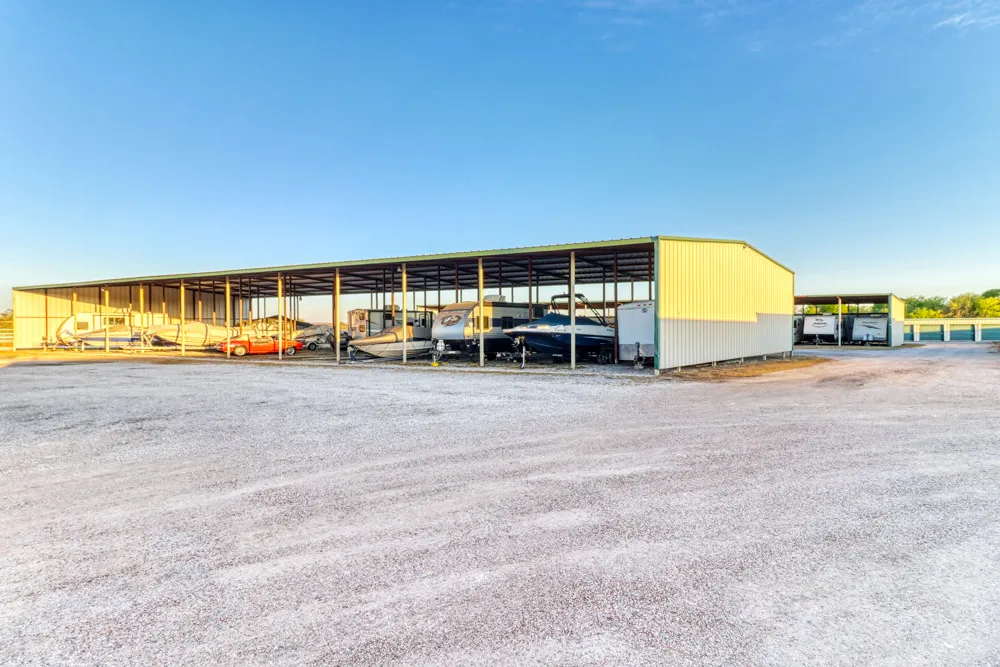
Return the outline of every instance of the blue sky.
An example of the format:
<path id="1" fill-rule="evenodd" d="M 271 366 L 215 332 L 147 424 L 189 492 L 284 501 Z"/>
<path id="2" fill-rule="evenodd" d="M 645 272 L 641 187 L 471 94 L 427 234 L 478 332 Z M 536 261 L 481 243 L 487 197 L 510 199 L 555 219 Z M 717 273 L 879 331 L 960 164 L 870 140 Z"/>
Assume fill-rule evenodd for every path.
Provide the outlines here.
<path id="1" fill-rule="evenodd" d="M 1000 286 L 1000 0 L 516 0 L 388 2 L 44 2 L 9 0 L 0 4 L 0 307 L 10 306 L 9 285 L 663 234 L 746 239 L 796 270 L 798 292 L 882 290 L 949 294 Z"/>

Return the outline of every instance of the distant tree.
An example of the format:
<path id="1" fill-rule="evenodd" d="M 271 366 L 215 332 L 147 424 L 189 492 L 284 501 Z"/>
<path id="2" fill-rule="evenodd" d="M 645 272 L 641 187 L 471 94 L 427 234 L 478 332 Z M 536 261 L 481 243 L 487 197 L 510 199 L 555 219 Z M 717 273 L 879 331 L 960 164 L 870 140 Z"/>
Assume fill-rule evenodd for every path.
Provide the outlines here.
<path id="1" fill-rule="evenodd" d="M 942 317 L 948 308 L 948 302 L 945 297 L 937 296 L 929 296 L 916 295 L 906 298 L 906 317 Z M 937 311 L 938 315 L 915 315 L 914 313 L 918 310 L 922 312 Z"/>
<path id="2" fill-rule="evenodd" d="M 1000 296 L 981 296 L 978 301 L 977 316 L 980 317 L 991 317 L 995 318 L 1000 317 Z"/>
<path id="3" fill-rule="evenodd" d="M 995 288 L 997 289 L 992 289 L 984 291 L 981 295 L 981 297 L 988 298 L 995 298 L 1000 297 L 1000 288 Z"/>
<path id="4" fill-rule="evenodd" d="M 926 307 L 919 307 L 911 310 L 908 303 L 906 317 L 909 318 L 919 319 L 926 318 L 943 318 L 944 314 L 939 310 Z"/>
<path id="5" fill-rule="evenodd" d="M 951 317 L 962 318 L 969 318 L 978 316 L 980 296 L 970 292 L 957 295 L 951 298 L 948 302 L 947 314 Z"/>
<path id="6" fill-rule="evenodd" d="M 9 309 L 0 313 L 0 327 L 6 328 L 12 326 L 13 320 L 13 311 Z"/>

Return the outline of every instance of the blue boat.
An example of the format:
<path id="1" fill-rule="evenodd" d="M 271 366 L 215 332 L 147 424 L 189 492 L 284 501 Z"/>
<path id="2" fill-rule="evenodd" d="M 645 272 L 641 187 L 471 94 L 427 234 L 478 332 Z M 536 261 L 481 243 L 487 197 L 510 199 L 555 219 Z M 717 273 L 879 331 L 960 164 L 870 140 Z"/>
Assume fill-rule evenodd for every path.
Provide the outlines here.
<path id="1" fill-rule="evenodd" d="M 558 357 L 569 357 L 571 353 L 571 334 L 573 330 L 570 316 L 557 311 L 555 304 L 559 300 L 569 300 L 569 294 L 552 297 L 551 311 L 541 318 L 503 331 L 516 341 L 520 339 L 531 352 Z M 577 294 L 576 299 L 584 304 L 585 308 L 591 311 L 595 317 L 579 316 L 575 317 L 576 351 L 578 357 L 596 356 L 603 361 L 609 359 L 614 346 L 615 330 L 602 315 L 596 311 L 582 294 Z"/>

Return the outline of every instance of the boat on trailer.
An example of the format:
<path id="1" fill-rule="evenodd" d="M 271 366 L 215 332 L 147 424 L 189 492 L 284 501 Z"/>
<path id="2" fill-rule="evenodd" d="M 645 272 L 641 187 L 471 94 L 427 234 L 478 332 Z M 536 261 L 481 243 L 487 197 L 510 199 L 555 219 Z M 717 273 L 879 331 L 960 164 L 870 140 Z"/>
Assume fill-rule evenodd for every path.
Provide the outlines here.
<path id="1" fill-rule="evenodd" d="M 139 328 L 121 324 L 115 324 L 103 329 L 93 330 L 73 337 L 70 342 L 75 348 L 77 345 L 85 347 L 118 349 L 127 348 L 142 345 L 142 336 Z"/>
<path id="2" fill-rule="evenodd" d="M 432 351 L 430 312 L 418 312 L 405 328 L 401 325 L 391 326 L 375 334 L 352 340 L 348 344 L 348 351 L 353 359 L 357 353 L 368 356 L 384 359 L 402 359 L 404 347 L 408 358 L 426 355 Z"/>
<path id="3" fill-rule="evenodd" d="M 550 312 L 538 320 L 504 330 L 505 334 L 515 340 L 515 344 L 520 340 L 530 352 L 560 358 L 569 358 L 572 352 L 571 334 L 575 332 L 577 358 L 596 357 L 600 363 L 608 363 L 613 357 L 615 334 L 615 328 L 610 326 L 606 318 L 593 307 L 583 294 L 575 294 L 575 300 L 584 306 L 585 312 L 590 311 L 592 316 L 577 316 L 573 326 L 570 316 L 559 311 L 558 303 L 564 299 L 567 303 L 567 312 L 571 304 L 569 293 L 555 296 L 551 299 Z"/>
<path id="4" fill-rule="evenodd" d="M 58 327 L 56 337 L 60 344 L 71 346 L 83 345 L 90 346 L 103 347 L 105 343 L 103 330 L 108 329 L 112 337 L 119 339 L 118 345 L 141 342 L 138 333 L 145 326 L 146 330 L 152 326 L 165 324 L 165 316 L 158 313 L 117 312 L 104 314 L 98 313 L 78 313 L 65 319 Z M 124 328 L 131 328 L 131 332 L 126 332 Z"/>
<path id="5" fill-rule="evenodd" d="M 179 346 L 183 343 L 185 347 L 198 348 L 196 347 L 213 348 L 222 342 L 240 335 L 237 329 L 197 322 L 186 322 L 183 327 L 179 324 L 173 324 L 148 327 L 145 332 L 146 337 L 153 345 Z"/>

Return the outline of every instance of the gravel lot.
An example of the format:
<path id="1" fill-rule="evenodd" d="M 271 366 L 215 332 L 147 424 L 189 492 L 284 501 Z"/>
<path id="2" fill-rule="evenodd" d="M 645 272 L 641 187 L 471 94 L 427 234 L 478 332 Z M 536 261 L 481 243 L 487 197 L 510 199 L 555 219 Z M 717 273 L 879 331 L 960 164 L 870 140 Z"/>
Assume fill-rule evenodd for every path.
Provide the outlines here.
<path id="1" fill-rule="evenodd" d="M 0 369 L 0 664 L 719 664 L 999 664 L 1000 646 L 1000 356 L 978 345 L 930 345 L 895 351 L 820 351 L 838 362 L 763 377 L 722 383 L 694 383 L 644 377 L 497 374 L 371 367 L 356 369 L 287 365 L 187 363 L 16 364 Z"/>

